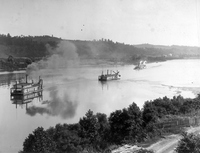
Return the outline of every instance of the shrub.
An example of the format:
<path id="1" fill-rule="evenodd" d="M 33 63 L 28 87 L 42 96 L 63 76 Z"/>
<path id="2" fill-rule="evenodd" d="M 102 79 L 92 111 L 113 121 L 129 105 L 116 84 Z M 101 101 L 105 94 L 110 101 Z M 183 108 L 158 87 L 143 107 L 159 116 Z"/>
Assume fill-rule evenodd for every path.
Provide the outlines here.
<path id="1" fill-rule="evenodd" d="M 199 153 L 200 151 L 200 137 L 199 133 L 198 135 L 196 135 L 192 133 L 189 134 L 185 132 L 182 133 L 183 138 L 180 140 L 176 149 L 176 152 L 179 153 Z"/>

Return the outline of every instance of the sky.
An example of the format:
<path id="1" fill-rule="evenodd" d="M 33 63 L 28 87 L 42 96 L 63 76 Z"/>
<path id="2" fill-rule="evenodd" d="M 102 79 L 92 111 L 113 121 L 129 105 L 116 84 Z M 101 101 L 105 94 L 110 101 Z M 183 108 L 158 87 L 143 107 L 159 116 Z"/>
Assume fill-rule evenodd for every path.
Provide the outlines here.
<path id="1" fill-rule="evenodd" d="M 119 42 L 133 45 L 147 43 L 157 45 L 172 45 L 195 46 L 200 46 L 200 0 L 0 0 L 0 34 L 5 34 L 10 33 L 11 36 L 29 35 L 33 36 L 50 35 L 64 39 L 79 40 L 90 40 L 109 39 L 115 42 Z"/>

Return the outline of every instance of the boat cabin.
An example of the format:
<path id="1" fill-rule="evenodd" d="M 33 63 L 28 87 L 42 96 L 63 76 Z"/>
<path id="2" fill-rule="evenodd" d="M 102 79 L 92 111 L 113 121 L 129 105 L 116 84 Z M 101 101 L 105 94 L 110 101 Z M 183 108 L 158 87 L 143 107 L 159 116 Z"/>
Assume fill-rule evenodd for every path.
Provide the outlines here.
<path id="1" fill-rule="evenodd" d="M 13 86 L 10 90 L 11 96 L 11 100 L 16 100 L 14 99 L 18 100 L 16 99 L 26 100 L 34 98 L 39 96 L 42 95 L 43 87 L 43 80 L 39 78 L 39 79 L 38 83 L 34 83 L 33 81 L 30 83 L 28 83 L 27 78 L 27 74 L 26 76 L 26 82 L 22 82 L 18 83 L 16 82 L 15 86 L 14 84 Z"/>

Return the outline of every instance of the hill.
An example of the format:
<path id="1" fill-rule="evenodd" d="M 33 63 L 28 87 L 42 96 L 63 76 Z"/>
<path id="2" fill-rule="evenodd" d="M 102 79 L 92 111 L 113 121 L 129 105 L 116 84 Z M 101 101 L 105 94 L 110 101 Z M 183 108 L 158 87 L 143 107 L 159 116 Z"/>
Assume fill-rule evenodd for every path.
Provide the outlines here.
<path id="1" fill-rule="evenodd" d="M 116 62 L 130 63 L 133 64 L 143 59 L 147 60 L 149 62 L 159 61 L 163 61 L 171 59 L 184 58 L 200 58 L 200 47 L 180 46 L 176 46 L 174 45 L 172 46 L 154 45 L 148 44 L 132 45 L 116 42 L 111 41 L 113 40 L 106 39 L 90 41 L 72 40 L 66 40 L 59 38 L 47 35 L 43 36 L 15 36 L 13 37 L 8 34 L 6 35 L 0 35 L 0 58 L 7 58 L 10 54 L 14 57 L 28 57 L 34 60 L 40 59 L 43 57 L 47 57 L 53 54 L 52 50 L 56 49 L 58 45 L 61 41 L 67 41 L 73 44 L 80 59 L 85 59 L 106 60 Z"/>

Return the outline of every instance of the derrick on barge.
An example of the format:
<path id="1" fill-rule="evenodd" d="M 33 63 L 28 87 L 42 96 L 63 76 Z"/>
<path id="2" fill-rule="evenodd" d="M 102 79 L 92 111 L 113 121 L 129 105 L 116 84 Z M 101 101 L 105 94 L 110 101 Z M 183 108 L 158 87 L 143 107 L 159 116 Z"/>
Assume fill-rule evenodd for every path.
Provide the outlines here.
<path id="1" fill-rule="evenodd" d="M 10 92 L 11 100 L 17 102 L 15 103 L 19 103 L 21 100 L 21 103 L 29 102 L 35 98 L 37 97 L 41 97 L 42 96 L 43 86 L 43 81 L 40 77 L 39 80 L 37 83 L 34 83 L 33 80 L 30 84 L 27 80 L 27 74 L 26 76 L 26 82 L 22 82 L 18 83 L 16 82 L 15 86 L 14 84 L 13 86 L 10 90 Z"/>
<path id="2" fill-rule="evenodd" d="M 103 70 L 102 73 L 98 78 L 99 81 L 104 81 L 115 80 L 119 80 L 121 76 L 120 74 L 119 76 L 119 71 L 116 72 L 112 71 L 109 73 L 109 70 L 107 70 L 107 74 L 103 74 Z"/>

